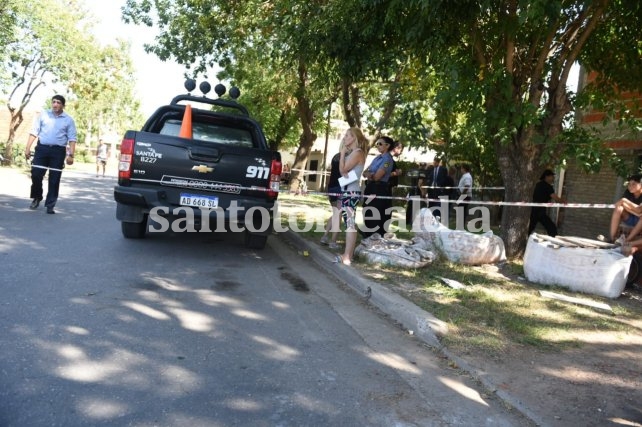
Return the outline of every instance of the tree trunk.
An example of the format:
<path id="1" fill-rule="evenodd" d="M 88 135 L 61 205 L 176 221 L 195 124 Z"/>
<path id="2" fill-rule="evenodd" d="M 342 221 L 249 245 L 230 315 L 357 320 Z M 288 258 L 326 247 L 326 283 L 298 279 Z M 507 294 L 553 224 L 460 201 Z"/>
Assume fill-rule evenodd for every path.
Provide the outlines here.
<path id="1" fill-rule="evenodd" d="M 513 150 L 509 147 L 498 147 L 497 155 L 505 189 L 505 202 L 531 202 L 534 185 L 539 175 L 537 171 L 537 160 L 518 150 Z M 528 233 L 531 207 L 504 205 L 502 211 L 500 236 L 504 242 L 507 258 L 512 259 L 519 258 L 524 254 Z"/>
<path id="2" fill-rule="evenodd" d="M 310 101 L 307 96 L 307 69 L 304 63 L 300 61 L 298 70 L 299 84 L 299 89 L 297 92 L 297 105 L 302 131 L 299 144 L 293 165 L 291 169 L 290 188 L 290 192 L 297 192 L 302 181 L 302 171 L 304 171 L 313 145 L 317 137 L 313 129 L 315 115 L 310 105 Z"/>
<path id="3" fill-rule="evenodd" d="M 291 169 L 290 188 L 290 192 L 298 192 L 305 177 L 303 173 L 305 169 L 313 143 L 316 139 L 316 134 L 314 134 L 314 138 L 310 141 L 306 139 L 306 137 L 303 133 L 300 138 L 300 143 L 295 156 L 294 163 Z"/>
<path id="4" fill-rule="evenodd" d="M 10 121 L 8 138 L 6 142 L 4 153 L 3 155 L 5 159 L 5 164 L 12 165 L 14 157 L 13 149 L 15 138 L 16 133 L 18 129 L 22 123 L 24 119 L 22 113 L 23 109 L 8 108 L 10 115 Z"/>
<path id="5" fill-rule="evenodd" d="M 5 149 L 5 158 L 8 160 L 9 164 L 13 163 L 13 147 L 16 133 L 23 121 L 23 112 L 37 89 L 44 84 L 44 76 L 47 71 L 42 65 L 42 54 L 37 52 L 32 59 L 23 64 L 24 69 L 22 78 L 17 80 L 7 100 L 7 108 L 10 114 L 10 122 L 8 138 Z M 17 95 L 22 87 L 24 90 L 18 109 L 11 106 L 16 104 L 11 102 Z M 22 86 L 25 82 L 24 75 L 31 75 L 31 77 L 27 82 L 25 87 Z"/>
<path id="6" fill-rule="evenodd" d="M 280 114 L 277 126 L 276 125 L 275 139 L 269 142 L 270 149 L 278 151 L 287 133 L 290 129 L 291 125 L 288 115 L 284 109 Z"/>
<path id="7" fill-rule="evenodd" d="M 349 127 L 359 126 L 357 119 L 353 114 L 353 110 L 352 106 L 353 104 L 351 94 L 352 96 L 352 83 L 350 79 L 345 78 L 342 80 L 341 95 L 341 103 L 345 119 Z"/>
<path id="8" fill-rule="evenodd" d="M 552 144 L 550 149 L 554 152 L 548 156 L 553 162 L 552 166 L 543 165 L 541 160 L 544 143 L 536 144 L 532 141 L 550 141 L 555 139 L 561 131 L 563 117 L 569 110 L 569 105 L 567 97 L 558 95 L 554 102 L 548 102 L 547 107 L 548 113 L 543 119 L 539 126 L 532 126 L 521 129 L 510 144 L 496 144 L 496 151 L 505 189 L 505 202 L 531 202 L 533 189 L 541 174 L 548 167 L 555 167 L 562 149 L 561 145 Z M 501 236 L 504 241 L 507 257 L 515 258 L 523 256 L 527 241 L 531 207 L 511 206 L 504 206 L 501 224 Z"/>
<path id="9" fill-rule="evenodd" d="M 565 89 L 566 79 L 560 83 L 549 85 L 547 101 L 545 105 L 545 114 L 539 122 L 517 127 L 509 143 L 495 142 L 495 147 L 499 168 L 505 186 L 505 202 L 532 202 L 533 189 L 544 169 L 557 166 L 559 157 L 563 150 L 562 144 L 556 140 L 562 130 L 563 117 L 572 109 Z M 504 242 L 507 257 L 512 259 L 521 257 L 524 253 L 527 241 L 531 206 L 504 206 L 502 211 L 501 228 L 501 236 Z M 507 104 L 518 106 L 517 111 L 521 109 L 521 98 L 519 85 L 514 85 L 512 99 L 502 98 L 501 86 L 496 88 L 494 96 L 490 96 L 486 104 L 486 111 L 492 114 L 498 114 L 496 110 Z M 531 96 L 529 101 L 536 109 L 540 104 L 542 90 L 533 86 L 529 92 Z M 545 150 L 551 151 L 546 153 L 550 165 L 545 165 L 541 158 Z M 499 129 L 490 128 L 490 135 L 498 135 Z M 506 123 L 513 123 L 510 119 Z"/>

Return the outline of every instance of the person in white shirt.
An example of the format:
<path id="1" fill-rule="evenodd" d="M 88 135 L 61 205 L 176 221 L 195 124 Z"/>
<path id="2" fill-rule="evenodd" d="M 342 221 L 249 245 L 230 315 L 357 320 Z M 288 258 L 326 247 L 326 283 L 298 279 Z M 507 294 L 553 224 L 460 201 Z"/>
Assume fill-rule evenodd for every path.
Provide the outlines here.
<path id="1" fill-rule="evenodd" d="M 101 138 L 97 146 L 96 155 L 96 176 L 99 176 L 100 169 L 102 165 L 102 176 L 105 176 L 106 165 L 108 157 L 108 147 Z"/>
<path id="2" fill-rule="evenodd" d="M 459 200 L 466 201 L 472 201 L 472 193 L 473 179 L 470 173 L 470 166 L 467 164 L 462 164 L 461 169 L 462 175 L 459 181 L 458 188 L 460 195 Z M 470 208 L 470 204 L 464 202 L 463 206 L 464 218 L 464 222 L 467 219 Z"/>

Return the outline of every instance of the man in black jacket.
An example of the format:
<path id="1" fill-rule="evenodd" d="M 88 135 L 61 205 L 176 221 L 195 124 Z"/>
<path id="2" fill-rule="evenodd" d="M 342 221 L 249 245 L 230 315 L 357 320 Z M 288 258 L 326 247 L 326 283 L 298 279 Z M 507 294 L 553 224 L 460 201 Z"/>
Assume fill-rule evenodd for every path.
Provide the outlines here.
<path id="1" fill-rule="evenodd" d="M 444 188 L 447 183 L 448 172 L 446 167 L 441 165 L 441 158 L 435 157 L 433 161 L 433 166 L 428 169 L 427 176 L 428 186 L 430 187 L 428 190 L 428 197 L 431 199 L 437 199 L 446 192 Z M 429 207 L 439 207 L 441 202 L 432 200 L 429 203 Z M 433 209 L 433 215 L 441 217 L 439 209 Z"/>
<path id="2" fill-rule="evenodd" d="M 550 203 L 552 200 L 558 203 L 566 203 L 566 200 L 556 195 L 555 190 L 552 184 L 556 175 L 551 169 L 546 169 L 542 174 L 539 181 L 535 186 L 532 203 Z M 535 229 L 538 222 L 542 224 L 547 229 L 547 234 L 553 237 L 557 235 L 557 227 L 556 225 L 547 214 L 546 207 L 542 206 L 533 206 L 531 212 L 528 232 L 529 236 Z"/>

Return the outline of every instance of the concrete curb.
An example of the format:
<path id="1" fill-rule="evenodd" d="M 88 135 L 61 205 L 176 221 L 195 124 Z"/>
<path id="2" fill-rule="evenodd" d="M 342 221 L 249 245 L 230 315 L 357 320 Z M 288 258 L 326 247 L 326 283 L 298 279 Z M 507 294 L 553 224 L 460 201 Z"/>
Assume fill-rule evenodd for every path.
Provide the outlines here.
<path id="1" fill-rule="evenodd" d="M 366 278 L 357 270 L 349 266 L 335 263 L 333 254 L 306 240 L 292 230 L 280 235 L 285 236 L 297 250 L 308 252 L 312 259 L 318 266 L 341 282 L 348 286 L 377 308 L 400 324 L 418 338 L 450 360 L 456 363 L 458 367 L 470 375 L 500 399 L 539 426 L 547 426 L 546 422 L 519 399 L 503 390 L 483 371 L 471 365 L 460 357 L 452 353 L 440 343 L 438 337 L 447 334 L 448 330 L 447 324 L 386 287 Z"/>
<path id="2" fill-rule="evenodd" d="M 308 251 L 314 261 L 317 265 L 364 297 L 373 305 L 385 313 L 432 347 L 442 348 L 437 336 L 447 334 L 447 324 L 440 320 L 384 286 L 365 278 L 355 268 L 334 262 L 334 256 L 329 252 L 324 250 L 300 237 L 296 232 L 288 231 L 287 235 L 298 249 Z"/>

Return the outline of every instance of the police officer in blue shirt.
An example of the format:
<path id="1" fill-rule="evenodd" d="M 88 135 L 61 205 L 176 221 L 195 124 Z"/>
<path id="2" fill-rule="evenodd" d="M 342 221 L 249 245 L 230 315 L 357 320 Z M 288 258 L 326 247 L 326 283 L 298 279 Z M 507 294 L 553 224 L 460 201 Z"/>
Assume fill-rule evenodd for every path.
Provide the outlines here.
<path id="1" fill-rule="evenodd" d="M 365 230 L 361 231 L 363 236 L 368 237 L 375 233 L 377 233 L 383 236 L 387 230 L 386 227 L 389 226 L 391 202 L 391 191 L 388 182 L 393 170 L 393 160 L 391 152 L 395 147 L 396 143 L 391 137 L 383 136 L 376 141 L 376 147 L 379 154 L 374 158 L 369 167 L 364 170 L 363 175 L 367 180 L 364 192 L 364 207 L 363 211 Z"/>
<path id="2" fill-rule="evenodd" d="M 43 188 L 42 183 L 45 173 L 49 169 L 48 192 L 45 201 L 46 213 L 55 214 L 54 208 L 58 198 L 61 175 L 65 160 L 68 165 L 73 164 L 77 133 L 75 123 L 72 117 L 64 112 L 65 98 L 60 95 L 54 95 L 51 100 L 52 104 L 51 110 L 44 111 L 35 119 L 26 146 L 25 155 L 28 160 L 31 155 L 31 148 L 35 140 L 38 140 L 35 150 L 31 171 L 32 183 L 30 197 L 32 201 L 29 208 L 33 210 L 38 207 L 43 198 Z"/>

